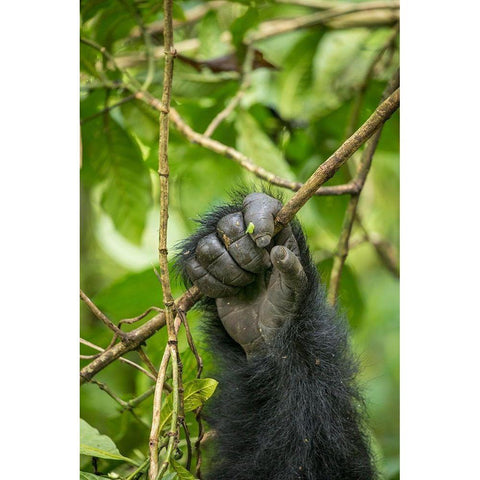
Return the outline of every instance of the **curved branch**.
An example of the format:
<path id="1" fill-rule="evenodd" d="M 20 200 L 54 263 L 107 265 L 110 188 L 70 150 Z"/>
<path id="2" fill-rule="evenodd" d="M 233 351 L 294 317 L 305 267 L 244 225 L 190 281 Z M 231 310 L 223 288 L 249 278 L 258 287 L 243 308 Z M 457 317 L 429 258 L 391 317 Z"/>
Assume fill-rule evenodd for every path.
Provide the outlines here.
<path id="1" fill-rule="evenodd" d="M 337 149 L 326 161 L 321 164 L 302 187 L 284 206 L 278 214 L 275 220 L 277 232 L 291 221 L 300 208 L 312 197 L 320 186 L 332 177 L 341 166 L 384 124 L 399 107 L 400 103 L 400 89 L 398 88 L 382 103 L 377 108 L 362 126 Z"/>
<path id="2" fill-rule="evenodd" d="M 160 329 L 165 326 L 165 313 L 162 312 L 151 319 L 143 325 L 132 331 L 127 333 L 124 339 L 110 348 L 102 352 L 102 354 L 91 362 L 80 371 L 80 383 L 82 384 L 89 381 L 92 378 L 100 371 L 124 354 L 137 348 Z M 193 287 L 188 290 L 175 302 L 176 308 L 185 311 L 189 311 L 201 296 L 197 287 Z"/>

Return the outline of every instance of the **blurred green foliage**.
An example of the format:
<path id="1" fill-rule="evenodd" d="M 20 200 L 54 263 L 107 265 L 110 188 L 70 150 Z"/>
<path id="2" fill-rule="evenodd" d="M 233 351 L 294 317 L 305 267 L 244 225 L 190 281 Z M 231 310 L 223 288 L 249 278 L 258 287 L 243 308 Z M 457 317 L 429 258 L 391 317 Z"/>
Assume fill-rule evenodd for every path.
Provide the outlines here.
<path id="1" fill-rule="evenodd" d="M 113 322 L 137 316 L 151 306 L 162 307 L 162 291 L 153 270 L 158 261 L 159 190 L 157 176 L 158 114 L 139 100 L 130 100 L 108 111 L 102 111 L 131 94 L 121 85 L 129 80 L 94 48 L 81 44 L 81 107 L 82 129 L 81 208 L 81 287 Z M 357 128 L 377 106 L 389 78 L 398 67 L 398 51 L 395 41 L 385 52 L 367 79 L 368 71 L 392 35 L 392 27 L 334 30 L 318 27 L 293 31 L 257 42 L 256 46 L 279 70 L 257 69 L 251 73 L 251 84 L 237 109 L 217 128 L 212 137 L 245 153 L 257 164 L 287 179 L 303 181 L 345 140 L 355 107 L 360 104 Z M 373 441 L 384 479 L 399 478 L 399 280 L 389 272 L 370 243 L 362 240 L 365 232 L 355 224 L 352 235 L 353 247 L 343 271 L 339 301 L 352 327 L 353 344 L 362 361 L 361 382 L 365 390 Z M 169 146 L 170 178 L 169 251 L 172 259 L 176 243 L 194 231 L 194 219 L 214 205 L 227 200 L 229 192 L 242 183 L 253 184 L 255 177 L 230 160 L 190 143 L 172 126 Z M 247 1 L 215 4 L 194 22 L 188 22 L 175 28 L 175 43 L 186 48 L 180 53 L 199 60 L 215 58 L 236 50 L 242 56 L 244 38 L 266 20 L 309 14 L 314 10 L 305 6 Z M 161 2 L 149 0 L 81 0 L 81 35 L 107 48 L 140 83 L 147 77 L 146 46 L 139 27 L 154 25 L 163 18 Z M 399 230 L 399 119 L 396 113 L 385 126 L 359 206 L 362 223 L 368 232 L 389 241 L 398 252 Z M 152 396 L 129 413 L 93 383 L 81 388 L 81 417 L 101 433 L 107 435 L 122 454 L 140 465 L 147 455 Z M 242 79 L 234 72 L 213 73 L 205 68 L 200 72 L 177 60 L 175 64 L 172 103 L 191 128 L 201 133 L 237 92 Z M 324 283 L 327 283 L 348 197 L 313 197 L 299 214 Z M 152 387 L 151 379 L 117 360 L 96 376 L 126 402 Z M 110 332 L 81 304 L 81 337 L 105 349 L 111 338 Z M 184 384 L 195 380 L 196 364 L 182 329 L 178 340 L 184 366 Z M 166 340 L 166 331 L 158 331 L 144 348 L 155 365 L 159 365 Z M 105 458 L 98 460 L 98 470 L 124 476 L 133 469 L 128 464 Z M 163 60 L 158 54 L 149 91 L 159 99 L 162 93 Z M 174 16 L 181 22 L 205 3 L 188 1 L 175 3 Z M 358 153 L 327 183 L 333 185 L 349 181 L 358 159 Z M 188 316 L 195 340 L 202 346 L 199 313 L 191 311 Z M 185 478 L 185 454 L 171 471 L 169 478 Z M 82 456 L 82 478 L 94 478 L 90 457 Z M 193 412 L 188 412 L 187 421 L 193 441 L 199 432 Z M 153 52 L 161 52 L 162 35 L 151 33 Z M 185 289 L 172 275 L 173 294 L 178 297 Z M 206 373 L 212 361 L 206 349 L 201 348 Z M 89 356 L 97 352 L 82 344 L 81 353 Z M 137 353 L 131 352 L 124 357 L 142 363 Z M 290 198 L 293 192 L 283 191 L 284 198 Z M 178 447 L 186 452 L 185 439 Z M 229 31 L 231 42 L 223 40 Z"/>

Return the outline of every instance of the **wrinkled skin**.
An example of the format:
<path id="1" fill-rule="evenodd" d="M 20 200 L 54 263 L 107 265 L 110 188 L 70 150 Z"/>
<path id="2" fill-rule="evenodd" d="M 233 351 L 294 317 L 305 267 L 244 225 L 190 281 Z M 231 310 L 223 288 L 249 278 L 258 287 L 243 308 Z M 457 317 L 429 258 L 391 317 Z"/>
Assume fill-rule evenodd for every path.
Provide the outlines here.
<path id="1" fill-rule="evenodd" d="M 244 198 L 242 211 L 226 215 L 218 222 L 216 232 L 208 234 L 198 241 L 194 255 L 186 261 L 186 272 L 192 282 L 197 285 L 203 294 L 216 300 L 218 314 L 225 329 L 234 340 L 241 345 L 248 356 L 254 355 L 270 343 L 278 331 L 282 328 L 298 307 L 298 303 L 307 284 L 306 276 L 299 258 L 299 247 L 289 225 L 273 238 L 274 219 L 282 205 L 279 201 L 263 193 L 251 193 Z M 254 227 L 252 234 L 245 232 L 251 223 Z"/>

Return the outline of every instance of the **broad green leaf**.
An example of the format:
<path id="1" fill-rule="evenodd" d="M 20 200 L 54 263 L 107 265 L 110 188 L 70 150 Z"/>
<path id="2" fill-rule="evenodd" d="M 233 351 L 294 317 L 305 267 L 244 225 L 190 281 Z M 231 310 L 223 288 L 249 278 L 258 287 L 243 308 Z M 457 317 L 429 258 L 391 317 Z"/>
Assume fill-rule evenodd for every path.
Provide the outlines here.
<path id="1" fill-rule="evenodd" d="M 203 379 L 195 379 L 184 384 L 184 409 L 185 413 L 192 411 L 205 403 L 211 396 L 214 392 L 218 383 L 216 380 L 209 378 Z M 173 405 L 173 396 L 171 392 L 166 398 L 162 407 L 161 422 L 160 429 L 162 429 L 170 418 L 171 418 Z"/>
<path id="2" fill-rule="evenodd" d="M 171 465 L 172 467 L 176 472 L 180 480 L 195 480 L 195 477 L 185 468 L 172 458 L 171 461 Z"/>
<path id="3" fill-rule="evenodd" d="M 199 53 L 198 51 L 199 58 L 206 59 L 210 59 L 224 55 L 230 52 L 230 46 L 225 42 L 219 42 L 218 40 L 223 30 L 220 28 L 217 16 L 217 12 L 214 10 L 210 10 L 199 23 L 198 28 L 199 31 L 198 38 L 200 42 Z"/>
<path id="4" fill-rule="evenodd" d="M 313 68 L 313 62 L 318 46 L 319 41 L 322 37 L 322 30 L 314 30 L 316 31 L 306 33 L 296 42 L 283 62 L 278 82 L 279 88 L 279 100 L 280 114 L 286 118 L 307 118 L 318 95 L 311 87 L 314 75 Z"/>
<path id="5" fill-rule="evenodd" d="M 163 309 L 161 290 L 161 286 L 152 268 L 149 268 L 141 272 L 129 274 L 121 278 L 95 295 L 93 299 L 98 307 L 115 319 L 133 317 L 137 316 L 151 306 L 157 306 Z M 180 282 L 175 282 L 173 276 L 171 277 L 173 294 L 176 296 L 182 293 L 183 287 Z"/>
<path id="6" fill-rule="evenodd" d="M 80 471 L 80 480 L 99 480 L 100 477 L 94 474 L 86 472 Z"/>
<path id="7" fill-rule="evenodd" d="M 175 472 L 171 472 L 162 477 L 162 480 L 173 480 L 177 478 L 178 478 L 178 474 Z"/>
<path id="8" fill-rule="evenodd" d="M 101 201 L 102 208 L 112 219 L 117 230 L 130 241 L 136 244 L 140 243 L 145 223 L 146 214 L 152 202 L 151 193 L 151 183 L 148 169 L 143 161 L 142 154 L 138 145 L 129 134 L 113 118 L 108 117 L 106 122 L 101 119 L 95 119 L 82 126 L 83 165 L 82 172 L 91 183 L 105 180 Z"/>
<path id="9" fill-rule="evenodd" d="M 100 432 L 89 424 L 84 420 L 80 418 L 80 454 L 94 457 L 127 462 L 134 465 L 138 465 L 136 461 L 122 455 L 121 454 L 113 441 L 108 436 L 100 434 Z"/>
<path id="10" fill-rule="evenodd" d="M 245 233 L 249 233 L 250 234 L 254 232 L 255 225 L 254 225 L 251 221 L 248 225 Z"/>
<path id="11" fill-rule="evenodd" d="M 238 51 L 243 48 L 243 41 L 245 36 L 249 30 L 256 27 L 259 20 L 259 14 L 257 8 L 248 8 L 244 14 L 236 19 L 232 24 L 230 28 L 230 31 L 232 35 L 232 42 L 236 49 Z"/>
<path id="12" fill-rule="evenodd" d="M 243 111 L 239 111 L 235 125 L 238 133 L 237 144 L 238 150 L 253 159 L 254 163 L 284 178 L 291 180 L 295 178 L 291 169 L 285 160 L 281 152 L 268 136 L 261 129 L 259 125 L 250 113 Z"/>

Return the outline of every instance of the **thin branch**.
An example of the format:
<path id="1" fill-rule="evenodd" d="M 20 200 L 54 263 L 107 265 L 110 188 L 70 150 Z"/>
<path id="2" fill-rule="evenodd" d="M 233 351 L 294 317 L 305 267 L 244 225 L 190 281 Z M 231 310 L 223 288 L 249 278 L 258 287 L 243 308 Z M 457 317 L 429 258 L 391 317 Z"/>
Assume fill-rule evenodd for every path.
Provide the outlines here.
<path id="1" fill-rule="evenodd" d="M 243 75 L 243 79 L 239 89 L 235 95 L 223 110 L 217 114 L 217 115 L 210 123 L 204 133 L 204 137 L 211 137 L 215 130 L 220 124 L 224 120 L 230 115 L 240 102 L 250 85 L 250 74 L 252 67 L 253 57 L 254 59 L 253 49 L 249 46 L 245 59 L 244 66 L 242 69 Z"/>
<path id="2" fill-rule="evenodd" d="M 89 116 L 85 118 L 80 121 L 80 125 L 82 125 L 110 111 L 135 99 L 135 95 L 131 94 L 115 103 L 106 107 L 98 112 Z"/>
<path id="3" fill-rule="evenodd" d="M 302 182 L 290 181 L 278 176 L 257 165 L 255 165 L 251 159 L 237 150 L 218 141 L 196 132 L 183 120 L 175 109 L 171 107 L 170 112 L 170 118 L 180 132 L 192 143 L 197 144 L 209 150 L 231 159 L 248 171 L 260 178 L 274 185 L 296 191 L 300 190 L 303 186 Z M 319 188 L 315 195 L 323 196 L 324 195 L 340 195 L 349 194 L 356 191 L 356 186 L 352 184 L 344 184 L 346 185 L 332 186 Z"/>
<path id="4" fill-rule="evenodd" d="M 203 368 L 203 361 L 195 345 L 193 338 L 185 312 L 179 311 L 178 313 L 184 325 L 187 339 L 190 349 L 194 355 L 197 363 L 197 371 L 196 378 L 200 378 Z M 204 432 L 201 415 L 202 405 L 195 410 L 195 415 L 198 426 L 198 435 L 196 443 L 195 441 L 196 461 L 196 476 L 201 480 L 201 442 Z"/>
<path id="5" fill-rule="evenodd" d="M 333 176 L 336 172 L 351 156 L 356 151 L 384 124 L 399 107 L 400 103 L 400 89 L 398 88 L 383 102 L 378 107 L 361 127 L 350 137 L 324 162 L 320 165 L 303 186 L 283 207 L 279 212 L 275 220 L 276 227 L 275 230 L 277 232 L 291 221 L 300 208 L 312 197 L 319 187 Z"/>
<path id="6" fill-rule="evenodd" d="M 250 158 L 238 151 L 218 141 L 212 139 L 195 131 L 185 122 L 174 108 L 170 108 L 169 115 L 171 121 L 175 124 L 177 128 L 189 141 L 221 155 L 231 159 L 258 177 L 274 185 L 294 191 L 300 190 L 305 185 L 300 182 L 290 181 L 280 177 L 255 164 Z M 136 99 L 143 101 L 152 108 L 156 110 L 164 113 L 168 112 L 163 103 L 145 91 L 140 91 L 138 86 L 127 85 L 126 88 L 134 93 Z M 342 195 L 356 193 L 359 188 L 353 183 L 344 184 L 344 185 L 321 187 L 313 194 L 320 196 L 329 195 Z M 117 69 L 121 72 L 125 72 L 120 67 L 116 64 Z M 105 52 L 104 48 L 97 45 L 101 52 Z"/>
<path id="7" fill-rule="evenodd" d="M 154 381 L 157 379 L 152 374 L 142 367 L 134 362 L 128 359 L 119 356 L 117 357 L 120 361 L 133 367 L 140 371 L 146 375 Z M 102 354 L 108 351 L 108 350 L 102 348 L 80 337 L 80 343 L 90 347 L 98 351 L 102 352 L 97 358 L 97 355 L 94 361 L 96 361 L 100 358 Z M 91 381 L 91 376 L 89 379 L 84 381 Z"/>
<path id="8" fill-rule="evenodd" d="M 368 141 L 362 155 L 356 176 L 356 181 L 360 187 L 359 192 L 350 198 L 344 218 L 335 258 L 333 264 L 330 277 L 330 281 L 328 289 L 327 298 L 330 304 L 334 305 L 337 299 L 342 271 L 349 251 L 349 241 L 358 206 L 359 197 L 365 183 L 383 128 L 383 123 Z M 391 96 L 394 90 L 398 92 L 398 88 L 399 79 L 396 73 L 387 87 L 383 97 Z"/>
<path id="9" fill-rule="evenodd" d="M 136 317 L 132 318 L 123 319 L 118 322 L 118 323 L 119 328 L 122 324 L 132 324 L 145 318 L 148 314 L 152 312 L 153 311 L 162 312 L 164 311 L 160 308 L 155 306 L 151 306 L 144 312 L 140 315 Z"/>
<path id="10" fill-rule="evenodd" d="M 157 378 L 158 376 L 158 372 L 148 356 L 145 352 L 142 347 L 138 347 L 137 351 L 139 355 L 145 363 L 149 369 L 152 374 Z"/>
<path id="11" fill-rule="evenodd" d="M 358 89 L 356 97 L 353 103 L 352 109 L 346 130 L 346 138 L 352 135 L 357 127 L 360 116 L 361 109 L 367 88 L 377 66 L 380 62 L 384 55 L 394 44 L 399 32 L 399 25 L 397 24 L 388 37 L 384 44 L 380 48 L 372 60 L 361 84 Z"/>
<path id="12" fill-rule="evenodd" d="M 369 232 L 364 225 L 357 211 L 356 218 L 357 223 L 363 231 L 367 241 L 371 243 L 380 259 L 387 269 L 398 279 L 400 275 L 400 268 L 398 254 L 395 247 L 388 241 L 375 232 Z"/>
<path id="13" fill-rule="evenodd" d="M 399 10 L 399 2 L 395 1 L 372 1 L 372 2 L 341 4 L 336 8 L 290 19 L 273 20 L 260 24 L 258 29 L 247 37 L 247 43 L 251 43 L 278 35 L 304 28 L 327 24 L 332 20 L 345 15 L 358 12 L 363 12 L 375 10 Z M 396 16 L 393 20 L 399 21 Z"/>
<path id="14" fill-rule="evenodd" d="M 80 288 L 80 297 L 85 303 L 95 316 L 99 319 L 111 330 L 120 338 L 124 338 L 125 332 L 122 331 L 97 307 L 84 292 Z"/>
<path id="15" fill-rule="evenodd" d="M 100 371 L 127 352 L 135 350 L 160 329 L 165 326 L 165 313 L 161 312 L 141 326 L 130 332 L 126 333 L 126 339 L 123 341 L 114 345 L 110 348 L 103 351 L 101 355 L 90 363 L 80 371 L 80 383 L 82 384 L 89 381 L 92 378 Z M 197 287 L 193 286 L 177 299 L 176 306 L 177 309 L 181 309 L 186 312 L 200 299 L 201 295 Z M 148 372 L 148 376 L 152 375 Z"/>
<path id="16" fill-rule="evenodd" d="M 163 387 L 165 380 L 166 371 L 171 352 L 168 344 L 167 343 L 159 369 L 159 373 L 154 394 L 152 420 L 151 431 L 149 440 L 150 458 L 149 479 L 155 480 L 159 469 L 158 460 L 158 454 L 159 448 L 158 448 L 160 429 L 160 419 Z"/>
<path id="17" fill-rule="evenodd" d="M 151 387 L 146 391 L 142 394 L 130 400 L 125 402 L 125 406 L 124 409 L 127 410 L 131 410 L 133 409 L 153 394 L 155 390 L 155 385 Z M 169 383 L 164 383 L 164 388 L 169 391 L 171 391 L 171 387 L 167 384 Z"/>
<path id="18" fill-rule="evenodd" d="M 163 85 L 162 104 L 165 110 L 160 112 L 159 133 L 158 173 L 160 180 L 160 213 L 159 246 L 158 245 L 160 275 L 168 336 L 168 341 L 161 367 L 165 369 L 170 357 L 172 361 L 173 393 L 173 404 L 171 428 L 171 435 L 176 435 L 179 398 L 179 382 L 177 336 L 175 329 L 173 314 L 174 300 L 172 295 L 168 269 L 167 233 L 168 219 L 169 172 L 168 155 L 169 127 L 169 113 L 173 75 L 174 58 L 176 54 L 173 42 L 173 23 L 172 14 L 173 0 L 164 0 L 164 45 L 165 61 Z M 159 472 L 158 459 L 158 442 L 161 405 L 161 399 L 163 380 L 158 380 L 157 387 L 161 381 L 160 387 L 155 390 L 154 402 L 155 406 L 152 418 L 152 426 L 150 436 L 150 454 L 151 462 L 149 472 L 149 480 L 155 480 L 161 476 L 168 466 L 174 443 L 174 438 L 170 436 L 165 462 Z"/>

